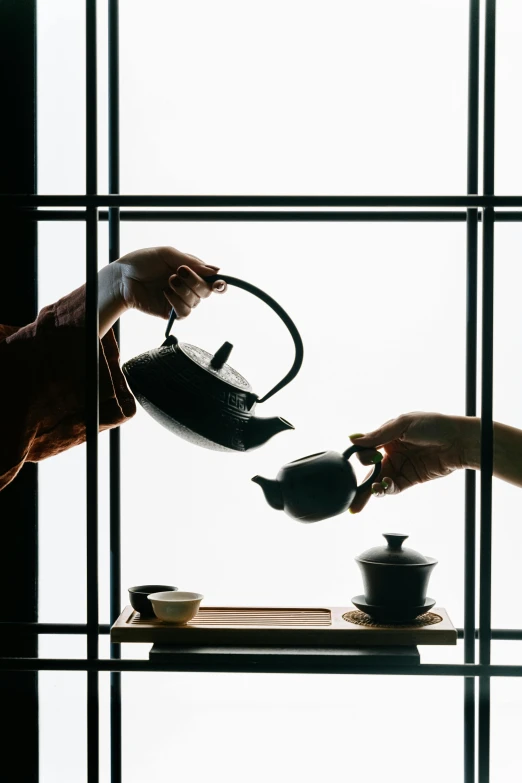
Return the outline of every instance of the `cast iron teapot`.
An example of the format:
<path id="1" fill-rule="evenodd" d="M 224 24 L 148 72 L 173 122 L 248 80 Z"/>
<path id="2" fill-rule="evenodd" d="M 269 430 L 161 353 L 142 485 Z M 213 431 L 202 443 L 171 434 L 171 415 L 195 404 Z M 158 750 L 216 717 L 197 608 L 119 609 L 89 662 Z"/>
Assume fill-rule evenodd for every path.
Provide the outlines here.
<path id="1" fill-rule="evenodd" d="M 210 283 L 220 280 L 254 294 L 272 308 L 286 325 L 294 341 L 295 355 L 293 365 L 285 377 L 259 400 L 247 380 L 227 363 L 233 345 L 226 341 L 213 355 L 198 347 L 180 342 L 170 332 L 176 316 L 173 309 L 168 323 L 163 344 L 125 363 L 123 369 L 130 388 L 143 408 L 157 421 L 172 432 L 193 443 L 210 449 L 224 451 L 246 451 L 262 445 L 279 432 L 295 428 L 281 417 L 261 418 L 254 416 L 256 404 L 266 401 L 293 379 L 299 371 L 303 360 L 303 344 L 297 328 L 281 306 L 263 291 L 247 282 L 227 275 L 214 275 L 204 278 Z"/>
<path id="2" fill-rule="evenodd" d="M 290 516 L 304 523 L 316 522 L 345 512 L 351 505 L 357 493 L 369 488 L 381 471 L 381 463 L 376 463 L 371 476 L 358 487 L 354 472 L 349 462 L 350 457 L 356 452 L 363 450 L 367 447 L 353 445 L 342 454 L 330 451 L 314 454 L 291 462 L 282 467 L 275 480 L 267 479 L 261 476 L 254 476 L 251 480 L 260 485 L 270 506 L 279 510 L 283 510 Z"/>

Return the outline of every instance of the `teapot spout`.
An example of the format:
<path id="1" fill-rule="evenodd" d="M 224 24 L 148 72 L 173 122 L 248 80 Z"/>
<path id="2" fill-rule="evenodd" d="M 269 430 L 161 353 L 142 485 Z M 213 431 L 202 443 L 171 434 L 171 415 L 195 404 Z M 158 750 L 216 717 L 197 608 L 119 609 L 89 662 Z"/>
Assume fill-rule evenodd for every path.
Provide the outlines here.
<path id="1" fill-rule="evenodd" d="M 268 504 L 273 508 L 277 510 L 284 510 L 284 503 L 278 480 L 267 479 L 256 474 L 251 480 L 261 486 Z"/>
<path id="2" fill-rule="evenodd" d="M 285 430 L 291 430 L 295 429 L 293 425 L 281 417 L 260 418 L 255 416 L 250 419 L 247 431 L 245 434 L 246 440 L 246 445 L 247 449 L 251 449 L 256 448 L 264 444 L 276 434 Z"/>

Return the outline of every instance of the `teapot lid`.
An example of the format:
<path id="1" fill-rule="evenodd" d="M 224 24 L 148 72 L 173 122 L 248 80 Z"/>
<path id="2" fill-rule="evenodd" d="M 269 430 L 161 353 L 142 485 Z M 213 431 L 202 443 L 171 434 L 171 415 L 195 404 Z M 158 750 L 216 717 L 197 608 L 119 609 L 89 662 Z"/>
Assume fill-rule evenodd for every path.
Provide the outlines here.
<path id="1" fill-rule="evenodd" d="M 186 343 L 178 343 L 179 349 L 190 359 L 196 364 L 222 381 L 246 392 L 251 392 L 252 388 L 248 381 L 239 373 L 226 362 L 233 346 L 226 341 L 214 355 L 211 354 L 199 347 Z"/>
<path id="2" fill-rule="evenodd" d="M 403 542 L 408 538 L 408 535 L 402 534 L 382 534 L 387 542 L 387 546 L 372 547 L 361 554 L 356 559 L 360 561 L 390 564 L 415 565 L 424 564 L 431 562 L 430 558 L 425 557 L 420 553 L 412 549 L 402 547 Z"/>

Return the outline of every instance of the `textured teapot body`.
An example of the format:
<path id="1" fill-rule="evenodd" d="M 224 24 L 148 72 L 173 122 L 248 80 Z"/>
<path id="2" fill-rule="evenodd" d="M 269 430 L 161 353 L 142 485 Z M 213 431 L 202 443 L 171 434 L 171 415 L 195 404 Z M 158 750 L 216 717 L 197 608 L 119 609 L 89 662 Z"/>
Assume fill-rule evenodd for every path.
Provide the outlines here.
<path id="1" fill-rule="evenodd" d="M 260 485 L 264 491 L 267 502 L 274 508 L 285 511 L 288 515 L 304 523 L 315 522 L 341 514 L 349 509 L 358 491 L 355 474 L 348 460 L 351 455 L 361 448 L 353 446 L 343 454 L 332 451 L 321 452 L 291 462 L 281 468 L 274 481 L 260 476 L 255 476 L 252 480 Z M 377 464 L 369 480 L 363 486 L 374 480 L 380 470 L 380 464 Z"/>
<path id="2" fill-rule="evenodd" d="M 245 451 L 261 445 L 278 432 L 294 427 L 281 418 L 258 418 L 254 416 L 257 398 L 247 381 L 229 365 L 224 364 L 214 370 L 211 365 L 213 356 L 202 349 L 186 343 L 179 343 L 172 335 L 161 347 L 148 351 L 126 363 L 123 368 L 131 389 L 142 406 L 152 417 L 170 431 L 190 442 L 213 450 L 226 451 Z"/>

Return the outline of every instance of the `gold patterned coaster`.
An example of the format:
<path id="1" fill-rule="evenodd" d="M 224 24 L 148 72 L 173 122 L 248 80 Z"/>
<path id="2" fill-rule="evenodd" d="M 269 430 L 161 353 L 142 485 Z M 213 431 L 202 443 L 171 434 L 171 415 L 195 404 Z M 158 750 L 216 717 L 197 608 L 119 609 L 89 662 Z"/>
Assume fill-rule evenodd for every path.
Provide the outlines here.
<path id="1" fill-rule="evenodd" d="M 425 626 L 437 624 L 442 621 L 442 617 L 436 613 L 430 612 L 426 613 L 407 623 L 380 623 L 374 620 L 367 614 L 359 610 L 353 610 L 341 615 L 345 621 L 358 625 L 374 628 L 383 628 L 387 627 L 400 628 L 420 628 Z"/>

